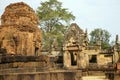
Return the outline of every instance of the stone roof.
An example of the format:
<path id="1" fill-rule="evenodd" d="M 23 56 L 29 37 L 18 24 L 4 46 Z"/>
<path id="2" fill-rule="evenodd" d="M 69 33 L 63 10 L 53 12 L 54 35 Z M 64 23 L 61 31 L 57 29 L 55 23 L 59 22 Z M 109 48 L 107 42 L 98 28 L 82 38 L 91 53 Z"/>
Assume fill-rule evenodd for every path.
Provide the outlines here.
<path id="1" fill-rule="evenodd" d="M 75 41 L 76 42 L 80 44 L 84 43 L 83 42 L 83 41 L 85 34 L 83 30 L 75 23 L 72 23 L 70 26 L 70 28 L 69 26 L 65 33 L 65 44 L 68 43 L 71 38 L 73 38 Z"/>
<path id="2" fill-rule="evenodd" d="M 15 3 L 11 4 L 6 7 L 4 12 L 2 16 L 1 17 L 1 25 L 18 25 L 15 27 L 19 27 L 20 30 L 23 30 L 24 28 L 24 31 L 31 29 L 31 30 L 35 31 L 36 28 L 37 30 L 38 22 L 38 18 L 35 14 L 35 12 L 31 7 L 26 4 L 22 2 L 18 2 L 20 3 Z"/>

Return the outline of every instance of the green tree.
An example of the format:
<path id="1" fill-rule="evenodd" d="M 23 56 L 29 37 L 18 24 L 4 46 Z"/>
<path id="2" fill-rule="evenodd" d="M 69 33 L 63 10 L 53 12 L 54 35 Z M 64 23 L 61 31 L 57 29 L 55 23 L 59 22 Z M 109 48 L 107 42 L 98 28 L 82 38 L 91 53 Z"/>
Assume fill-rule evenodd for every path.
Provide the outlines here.
<path id="1" fill-rule="evenodd" d="M 48 0 L 50 1 L 41 2 L 41 5 L 42 6 L 38 7 L 37 12 L 38 18 L 39 16 L 39 22 L 41 29 L 42 27 L 43 33 L 43 43 L 45 48 L 50 48 L 51 44 L 52 44 L 53 38 L 57 38 L 57 39 L 59 46 L 62 44 L 63 35 L 66 28 L 66 24 L 70 22 L 70 21 L 75 19 L 75 17 L 72 13 L 68 11 L 68 9 L 62 7 L 62 3 L 56 0 Z"/>
<path id="2" fill-rule="evenodd" d="M 106 30 L 100 28 L 96 28 L 98 29 L 93 29 L 95 30 L 91 31 L 90 36 L 91 36 L 90 39 L 90 44 L 93 45 L 97 44 L 97 41 L 100 40 L 101 40 L 101 47 L 102 49 L 106 49 L 110 47 L 109 40 L 110 42 L 110 37 L 111 37 L 110 33 Z"/>

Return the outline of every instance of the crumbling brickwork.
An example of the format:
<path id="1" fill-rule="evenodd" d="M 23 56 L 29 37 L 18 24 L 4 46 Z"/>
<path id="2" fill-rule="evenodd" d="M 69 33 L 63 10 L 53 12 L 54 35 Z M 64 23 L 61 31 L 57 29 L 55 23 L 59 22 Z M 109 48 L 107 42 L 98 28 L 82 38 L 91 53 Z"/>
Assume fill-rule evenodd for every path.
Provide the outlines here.
<path id="1" fill-rule="evenodd" d="M 22 2 L 17 3 L 11 4 L 6 7 L 5 11 L 1 17 L 0 34 L 0 48 L 2 48 L 6 49 L 7 53 L 7 54 L 11 54 L 26 55 L 37 55 L 40 51 L 41 46 L 41 42 L 42 38 L 41 40 L 42 34 L 41 36 L 41 31 L 38 27 L 38 19 L 36 15 L 35 14 L 35 13 L 32 8 L 31 8 L 26 4 Z"/>

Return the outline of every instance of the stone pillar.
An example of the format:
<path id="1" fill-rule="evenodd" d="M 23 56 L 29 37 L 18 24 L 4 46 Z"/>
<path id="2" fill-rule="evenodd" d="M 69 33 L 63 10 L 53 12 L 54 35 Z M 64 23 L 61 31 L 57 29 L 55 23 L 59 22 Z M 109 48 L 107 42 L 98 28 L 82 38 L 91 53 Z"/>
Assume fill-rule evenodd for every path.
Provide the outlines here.
<path id="1" fill-rule="evenodd" d="M 78 68 L 81 68 L 80 58 L 81 60 L 80 52 L 78 52 L 77 57 L 77 64 Z"/>
<path id="2" fill-rule="evenodd" d="M 89 56 L 86 52 L 85 54 L 85 57 L 86 67 L 89 66 Z"/>
<path id="3" fill-rule="evenodd" d="M 89 63 L 88 62 L 88 55 L 82 52 L 79 52 L 78 55 L 77 59 L 78 58 L 77 64 L 78 68 L 86 68 L 87 67 Z"/>
<path id="4" fill-rule="evenodd" d="M 119 59 L 119 53 L 115 51 L 114 52 L 113 59 L 114 63 L 117 63 Z"/>
<path id="5" fill-rule="evenodd" d="M 69 52 L 70 51 L 65 51 L 63 57 L 63 62 L 64 60 L 63 64 L 64 62 L 64 67 L 70 67 L 71 65 L 71 56 Z"/>

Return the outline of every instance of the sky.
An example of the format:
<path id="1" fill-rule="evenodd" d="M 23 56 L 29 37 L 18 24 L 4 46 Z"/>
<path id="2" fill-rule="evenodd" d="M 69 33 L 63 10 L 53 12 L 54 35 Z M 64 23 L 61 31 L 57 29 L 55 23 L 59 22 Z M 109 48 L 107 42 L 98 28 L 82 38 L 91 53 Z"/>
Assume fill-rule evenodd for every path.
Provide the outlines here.
<path id="1" fill-rule="evenodd" d="M 115 40 L 115 36 L 117 33 L 120 37 L 120 0 L 57 0 L 63 3 L 62 4 L 63 8 L 67 8 L 68 10 L 68 11 L 72 12 L 72 14 L 76 17 L 75 21 L 70 22 L 73 23 L 73 22 L 78 24 L 80 28 L 82 28 L 84 31 L 87 27 L 88 31 L 88 33 L 89 33 L 95 29 L 96 28 L 101 28 L 107 30 L 109 33 L 110 31 L 111 37 L 111 41 Z M 1 0 L 0 3 L 0 15 L 2 15 L 4 11 L 5 7 L 11 3 L 17 2 L 21 2 L 21 1 L 26 3 L 30 6 L 35 10 L 36 10 L 39 5 L 40 7 L 40 2 L 49 1 L 47 0 Z"/>

